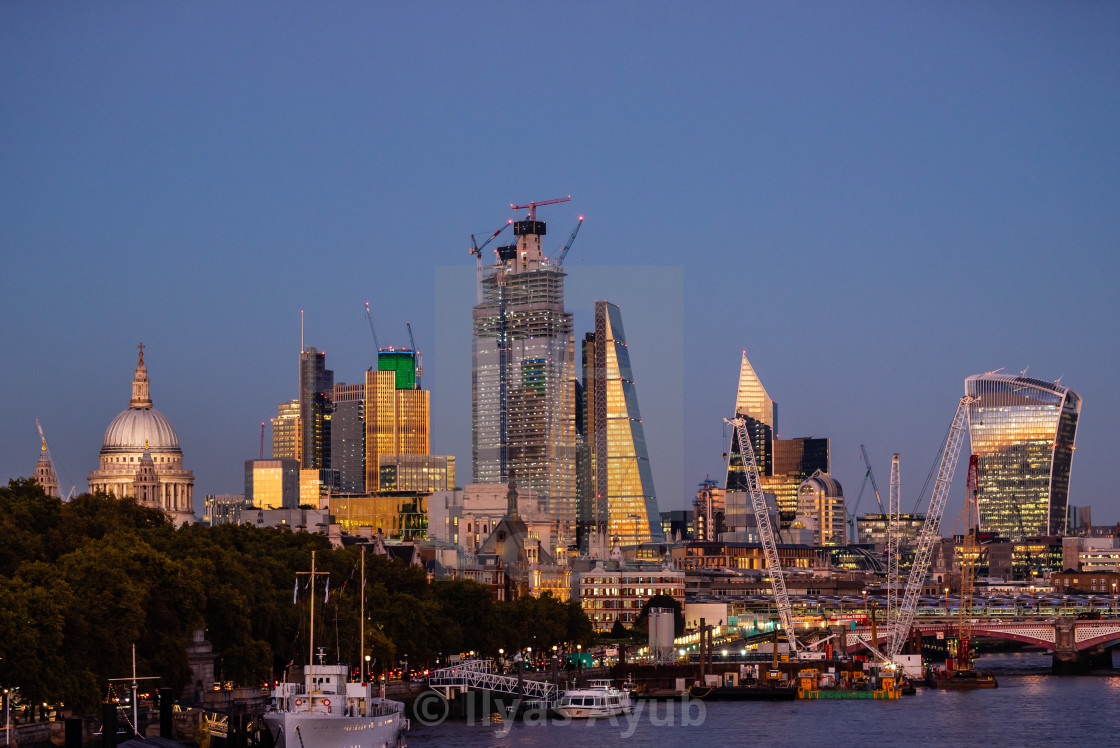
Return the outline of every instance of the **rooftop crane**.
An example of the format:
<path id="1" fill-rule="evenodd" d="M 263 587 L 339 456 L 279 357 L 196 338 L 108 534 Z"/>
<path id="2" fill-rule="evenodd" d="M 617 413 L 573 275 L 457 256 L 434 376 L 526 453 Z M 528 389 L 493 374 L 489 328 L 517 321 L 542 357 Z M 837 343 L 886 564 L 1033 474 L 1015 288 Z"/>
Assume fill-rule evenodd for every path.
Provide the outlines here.
<path id="1" fill-rule="evenodd" d="M 422 357 L 416 346 L 410 322 L 406 322 L 406 326 L 410 340 L 410 344 L 414 354 L 416 365 L 416 388 L 421 390 L 422 364 Z"/>
<path id="2" fill-rule="evenodd" d="M 562 267 L 567 254 L 573 244 L 578 233 L 582 225 L 584 218 L 580 216 L 576 226 L 573 230 L 567 242 L 564 246 L 557 259 L 555 266 L 558 269 Z"/>
<path id="3" fill-rule="evenodd" d="M 529 220 L 536 221 L 536 208 L 540 206 L 568 202 L 571 198 L 570 194 L 566 197 L 553 199 L 542 201 L 532 201 L 525 205 L 520 205 L 510 204 L 511 209 L 516 210 L 521 210 L 526 209 L 530 210 Z"/>
<path id="4" fill-rule="evenodd" d="M 774 593 L 776 607 L 789 644 L 791 654 L 796 654 L 799 646 L 794 632 L 791 605 L 779 559 L 774 535 L 761 486 L 760 478 L 756 459 L 751 441 L 747 432 L 745 418 L 737 415 L 733 420 L 724 420 L 736 429 L 742 453 L 744 473 L 765 555 Z"/>
<path id="5" fill-rule="evenodd" d="M 375 345 L 375 357 L 376 355 L 376 351 L 380 351 L 381 347 L 378 340 L 375 329 L 370 308 L 370 303 L 366 301 L 365 306 L 367 319 L 369 324 Z"/>
<path id="6" fill-rule="evenodd" d="M 917 547 L 904 595 L 896 620 L 890 632 L 885 654 L 892 661 L 896 659 L 908 637 L 913 620 L 919 596 L 927 574 L 935 543 L 940 536 L 940 524 L 967 428 L 968 407 L 978 399 L 967 395 L 960 399 L 957 409 L 948 431 L 926 518 L 919 536 Z"/>
<path id="7" fill-rule="evenodd" d="M 491 234 L 489 238 L 484 241 L 482 245 L 478 245 L 474 234 L 471 234 L 472 246 L 468 252 L 476 257 L 476 275 L 477 303 L 481 304 L 482 298 L 482 285 L 481 281 L 482 267 L 482 250 L 495 238 L 513 223 L 513 219 L 509 219 L 507 223 Z"/>
<path id="8" fill-rule="evenodd" d="M 881 515 L 886 513 L 884 509 L 877 483 L 874 477 L 870 462 L 864 445 L 861 444 L 860 447 L 863 460 L 867 469 L 867 473 L 872 485 L 873 490 Z"/>

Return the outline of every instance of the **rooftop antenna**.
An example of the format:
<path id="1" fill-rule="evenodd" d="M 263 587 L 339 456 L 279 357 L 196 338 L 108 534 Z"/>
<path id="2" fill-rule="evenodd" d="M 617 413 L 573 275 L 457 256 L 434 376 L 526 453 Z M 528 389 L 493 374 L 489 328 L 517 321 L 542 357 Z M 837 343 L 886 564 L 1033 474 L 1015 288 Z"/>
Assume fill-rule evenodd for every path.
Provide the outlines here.
<path id="1" fill-rule="evenodd" d="M 301 353 L 305 352 L 304 335 L 304 310 L 302 309 L 300 310 L 301 320 Z"/>

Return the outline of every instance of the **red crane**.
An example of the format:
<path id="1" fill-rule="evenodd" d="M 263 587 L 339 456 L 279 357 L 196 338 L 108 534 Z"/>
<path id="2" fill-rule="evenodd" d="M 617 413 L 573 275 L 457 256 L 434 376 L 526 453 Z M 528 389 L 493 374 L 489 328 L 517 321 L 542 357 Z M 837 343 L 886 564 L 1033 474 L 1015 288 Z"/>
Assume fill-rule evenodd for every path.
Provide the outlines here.
<path id="1" fill-rule="evenodd" d="M 566 202 L 570 201 L 571 195 L 566 196 L 566 197 L 541 201 L 530 202 L 525 205 L 516 205 L 511 202 L 511 209 L 517 210 L 530 209 L 530 220 L 536 221 L 536 208 L 541 206 Z"/>

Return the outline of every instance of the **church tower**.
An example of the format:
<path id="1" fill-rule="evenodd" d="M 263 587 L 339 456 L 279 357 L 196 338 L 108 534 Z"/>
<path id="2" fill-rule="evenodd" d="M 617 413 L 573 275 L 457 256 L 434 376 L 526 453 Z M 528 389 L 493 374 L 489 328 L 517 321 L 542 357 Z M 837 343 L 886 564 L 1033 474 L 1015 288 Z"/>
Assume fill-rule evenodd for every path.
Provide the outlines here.
<path id="1" fill-rule="evenodd" d="M 34 476 L 35 481 L 40 485 L 48 496 L 59 498 L 60 496 L 59 486 L 55 472 L 48 453 L 45 438 L 41 441 L 41 449 Z"/>

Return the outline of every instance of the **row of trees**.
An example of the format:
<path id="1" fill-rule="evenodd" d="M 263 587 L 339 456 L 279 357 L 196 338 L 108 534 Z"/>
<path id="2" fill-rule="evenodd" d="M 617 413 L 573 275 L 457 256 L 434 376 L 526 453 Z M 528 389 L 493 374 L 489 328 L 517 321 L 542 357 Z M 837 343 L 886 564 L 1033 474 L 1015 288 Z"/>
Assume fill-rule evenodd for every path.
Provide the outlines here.
<path id="1" fill-rule="evenodd" d="M 333 550 L 321 535 L 229 525 L 173 527 L 159 511 L 104 495 L 82 495 L 66 503 L 45 495 L 34 481 L 16 480 L 0 490 L 0 685 L 17 687 L 23 701 L 60 703 L 88 712 L 105 695 L 108 679 L 129 674 L 132 643 L 136 643 L 140 675 L 158 675 L 177 692 L 191 682 L 186 650 L 195 630 L 203 629 L 218 655 L 218 678 L 243 683 L 259 683 L 277 677 L 289 663 L 306 663 L 308 642 L 307 589 L 292 604 L 296 573 L 309 570 L 312 551 L 317 551 L 317 569 L 330 573 L 330 599 L 323 605 L 324 583 L 316 582 L 316 645 L 326 647 L 329 661 L 360 662 L 360 619 L 359 549 L 353 547 Z M 472 650 L 495 657 L 499 648 L 591 643 L 592 627 L 577 603 L 562 603 L 550 597 L 496 604 L 485 587 L 466 580 L 429 581 L 423 569 L 366 553 L 366 650 L 375 672 L 391 669 L 407 654 L 411 666 L 434 664 L 438 656 Z"/>

